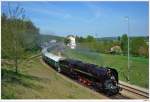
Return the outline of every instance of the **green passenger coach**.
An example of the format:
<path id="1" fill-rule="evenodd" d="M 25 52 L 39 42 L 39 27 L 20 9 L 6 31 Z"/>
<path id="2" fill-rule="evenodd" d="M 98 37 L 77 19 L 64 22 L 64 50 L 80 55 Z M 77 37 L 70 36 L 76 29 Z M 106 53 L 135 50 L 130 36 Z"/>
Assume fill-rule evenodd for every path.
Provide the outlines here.
<path id="1" fill-rule="evenodd" d="M 58 72 L 62 72 L 61 71 L 59 64 L 59 61 L 65 58 L 58 56 L 57 56 L 53 54 L 46 51 L 47 50 L 44 51 L 43 49 L 42 53 L 43 55 L 42 56 L 43 60 L 47 62 L 50 66 L 54 67 L 56 71 L 57 70 Z"/>

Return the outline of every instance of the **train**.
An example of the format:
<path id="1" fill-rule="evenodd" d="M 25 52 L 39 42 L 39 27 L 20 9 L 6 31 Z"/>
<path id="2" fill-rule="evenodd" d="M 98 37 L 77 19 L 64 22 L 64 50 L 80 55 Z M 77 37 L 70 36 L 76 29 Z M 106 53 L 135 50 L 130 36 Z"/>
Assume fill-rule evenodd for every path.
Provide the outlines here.
<path id="1" fill-rule="evenodd" d="M 62 73 L 74 79 L 83 84 L 93 88 L 100 92 L 101 92 L 109 96 L 115 95 L 118 94 L 121 89 L 119 86 L 118 82 L 119 78 L 118 77 L 118 73 L 116 69 L 108 67 L 101 67 L 97 65 L 83 62 L 78 60 L 64 58 L 45 51 L 46 50 L 43 50 L 42 55 L 42 59 L 48 64 L 54 68 L 57 72 Z"/>

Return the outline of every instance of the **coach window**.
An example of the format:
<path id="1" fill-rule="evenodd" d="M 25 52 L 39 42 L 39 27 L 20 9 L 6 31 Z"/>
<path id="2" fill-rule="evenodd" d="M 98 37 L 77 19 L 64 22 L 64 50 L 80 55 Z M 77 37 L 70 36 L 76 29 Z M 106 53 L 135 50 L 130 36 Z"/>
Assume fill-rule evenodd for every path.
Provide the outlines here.
<path id="1" fill-rule="evenodd" d="M 55 63 L 55 67 L 58 67 L 58 65 L 56 61 Z"/>

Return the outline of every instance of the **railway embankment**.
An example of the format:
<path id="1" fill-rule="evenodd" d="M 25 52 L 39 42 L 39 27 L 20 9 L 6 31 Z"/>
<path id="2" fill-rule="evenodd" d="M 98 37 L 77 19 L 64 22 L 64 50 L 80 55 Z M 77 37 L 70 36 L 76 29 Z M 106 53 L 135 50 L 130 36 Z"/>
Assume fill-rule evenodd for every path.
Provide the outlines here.
<path id="1" fill-rule="evenodd" d="M 89 91 L 89 89 L 82 87 L 67 80 L 62 77 L 50 67 L 42 64 L 40 57 L 35 57 L 31 59 L 33 60 L 29 60 L 25 63 L 20 64 L 19 69 L 20 67 L 20 71 L 17 75 L 14 71 L 13 73 L 13 68 L 6 64 L 2 66 L 2 74 L 1 87 L 2 85 L 1 91 L 2 95 L 2 99 L 103 99 L 105 98 L 96 93 Z"/>

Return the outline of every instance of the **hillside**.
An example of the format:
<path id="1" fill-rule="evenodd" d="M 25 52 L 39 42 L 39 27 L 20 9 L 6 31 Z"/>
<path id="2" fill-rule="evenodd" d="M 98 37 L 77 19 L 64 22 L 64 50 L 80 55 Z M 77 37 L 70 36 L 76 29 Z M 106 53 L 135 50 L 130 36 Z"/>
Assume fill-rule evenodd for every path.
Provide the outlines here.
<path id="1" fill-rule="evenodd" d="M 2 79 L 1 83 L 2 88 L 1 89 L 2 95 L 2 99 L 98 99 L 103 98 L 104 100 L 104 97 L 92 91 L 91 90 L 79 85 L 80 84 L 75 83 L 69 79 L 60 75 L 50 67 L 42 62 L 41 59 L 42 58 L 36 58 L 34 59 L 24 63 L 20 64 L 20 73 L 18 74 L 17 75 L 14 71 L 13 73 L 13 68 L 7 65 L 6 64 L 2 66 Z"/>

